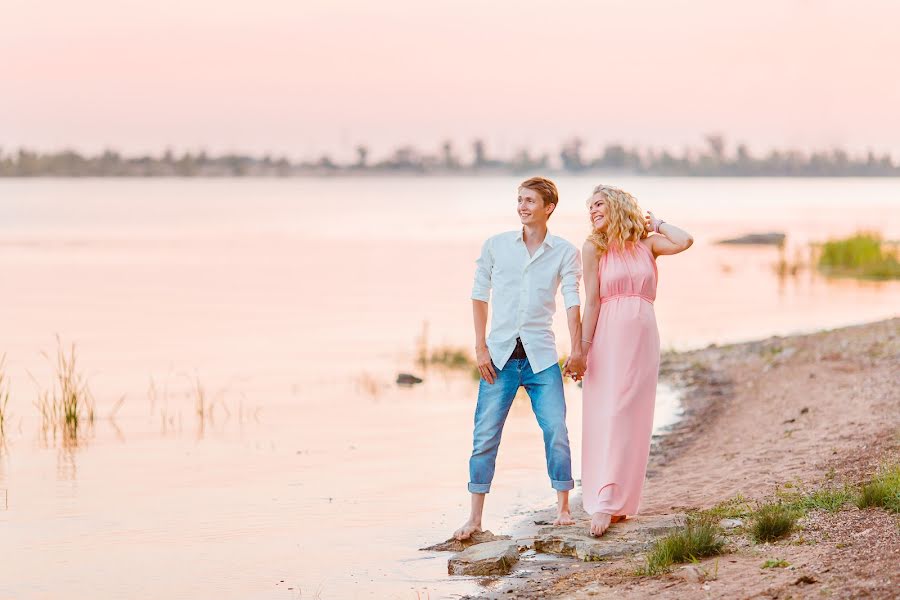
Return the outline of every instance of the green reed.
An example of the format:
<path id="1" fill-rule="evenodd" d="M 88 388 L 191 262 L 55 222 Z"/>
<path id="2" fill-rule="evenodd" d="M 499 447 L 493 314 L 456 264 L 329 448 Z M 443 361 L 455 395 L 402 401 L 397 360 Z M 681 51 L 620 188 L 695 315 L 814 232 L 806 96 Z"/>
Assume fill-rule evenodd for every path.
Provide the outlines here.
<path id="1" fill-rule="evenodd" d="M 95 402 L 85 377 L 78 369 L 75 345 L 71 344 L 67 349 L 57 336 L 57 348 L 54 367 L 54 384 L 48 389 L 39 388 L 36 405 L 41 415 L 43 428 L 54 430 L 61 427 L 66 435 L 75 434 L 81 424 L 93 424 L 95 419 Z M 48 355 L 44 354 L 47 359 L 52 361 Z"/>
<path id="2" fill-rule="evenodd" d="M 6 357 L 5 353 L 0 356 L 0 439 L 5 435 L 5 424 L 8 417 L 8 413 L 7 409 L 9 397 L 9 379 L 6 373 L 5 362 Z"/>
<path id="3" fill-rule="evenodd" d="M 847 238 L 828 241 L 822 245 L 817 266 L 826 273 L 843 276 L 851 276 L 870 279 L 900 279 L 900 263 L 897 245 L 884 242 L 878 233 L 861 232 Z"/>

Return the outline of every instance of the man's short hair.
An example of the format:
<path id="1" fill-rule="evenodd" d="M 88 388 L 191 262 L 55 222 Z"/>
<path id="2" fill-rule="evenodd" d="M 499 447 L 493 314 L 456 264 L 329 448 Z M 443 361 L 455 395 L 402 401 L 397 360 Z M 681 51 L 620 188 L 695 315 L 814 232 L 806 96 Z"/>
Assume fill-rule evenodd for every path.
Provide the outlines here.
<path id="1" fill-rule="evenodd" d="M 558 191 L 554 182 L 543 177 L 532 177 L 520 183 L 519 188 L 523 188 L 532 190 L 538 193 L 546 204 L 552 204 L 555 208 L 558 203 Z"/>

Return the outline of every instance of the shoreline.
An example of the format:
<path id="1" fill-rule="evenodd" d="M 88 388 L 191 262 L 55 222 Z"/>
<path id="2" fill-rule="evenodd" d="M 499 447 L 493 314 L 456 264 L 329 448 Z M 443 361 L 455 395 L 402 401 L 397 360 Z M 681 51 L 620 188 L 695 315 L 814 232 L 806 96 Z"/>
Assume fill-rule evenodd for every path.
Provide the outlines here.
<path id="1" fill-rule="evenodd" d="M 829 330 L 663 354 L 659 379 L 681 391 L 682 417 L 663 434 L 654 437 L 639 517 L 628 520 L 639 527 L 682 516 L 693 510 L 707 509 L 740 495 L 750 503 L 765 501 L 786 488 L 806 489 L 832 481 L 857 486 L 881 465 L 900 456 L 900 316 L 885 320 Z M 577 487 L 571 502 L 577 524 L 570 528 L 540 527 L 556 513 L 554 507 L 535 511 L 513 532 L 522 550 L 532 544 L 510 576 L 483 580 L 478 598 L 611 598 L 657 596 L 672 598 L 721 596 L 814 597 L 839 591 L 839 596 L 891 597 L 900 553 L 900 518 L 882 510 L 845 507 L 836 513 L 813 512 L 801 522 L 803 527 L 783 541 L 769 544 L 749 544 L 739 536 L 727 535 L 728 553 L 697 563 L 696 568 L 715 562 L 715 577 L 684 578 L 678 564 L 671 573 L 651 577 L 634 575 L 645 559 L 642 551 L 628 552 L 594 563 L 534 551 L 533 539 L 548 535 L 569 536 L 588 525 Z M 763 570 L 759 565 L 771 557 L 789 557 L 789 568 Z M 880 542 L 859 544 L 860 536 L 877 537 Z"/>

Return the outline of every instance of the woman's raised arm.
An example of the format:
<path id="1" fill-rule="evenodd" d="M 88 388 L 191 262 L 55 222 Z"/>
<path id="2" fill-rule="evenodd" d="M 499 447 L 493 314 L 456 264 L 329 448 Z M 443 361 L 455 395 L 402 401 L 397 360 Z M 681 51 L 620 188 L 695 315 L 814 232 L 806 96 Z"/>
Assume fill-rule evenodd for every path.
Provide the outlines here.
<path id="1" fill-rule="evenodd" d="M 693 244 L 693 237 L 687 232 L 673 225 L 655 217 L 652 212 L 648 212 L 648 216 L 646 217 L 648 229 L 659 234 L 647 237 L 647 241 L 654 256 L 677 254 L 686 250 Z"/>

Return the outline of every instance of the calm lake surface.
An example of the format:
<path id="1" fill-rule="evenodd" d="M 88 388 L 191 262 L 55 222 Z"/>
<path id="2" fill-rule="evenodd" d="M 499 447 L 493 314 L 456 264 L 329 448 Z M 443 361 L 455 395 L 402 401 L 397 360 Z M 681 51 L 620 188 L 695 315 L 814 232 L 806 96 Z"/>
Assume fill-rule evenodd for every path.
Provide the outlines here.
<path id="1" fill-rule="evenodd" d="M 476 384 L 467 373 L 419 369 L 414 362 L 417 344 L 472 348 L 470 283 L 480 244 L 487 235 L 516 228 L 516 177 L 246 180 L 0 180 L 0 354 L 5 353 L 10 393 L 0 459 L 0 598 L 379 598 L 454 597 L 477 590 L 476 581 L 446 577 L 446 555 L 416 550 L 444 539 L 467 515 L 467 467 Z M 827 279 L 806 268 L 785 277 L 774 268 L 778 260 L 809 261 L 809 243 L 867 228 L 900 239 L 900 180 L 855 180 L 606 178 L 635 194 L 644 207 L 695 234 L 695 246 L 683 256 L 661 258 L 657 311 L 663 348 L 680 349 L 828 328 L 898 315 L 900 283 Z M 516 401 L 508 421 L 484 524 L 495 531 L 515 526 L 526 511 L 552 503 L 539 431 L 527 401 Z M 76 346 L 78 363 L 96 400 L 96 422 L 72 439 L 44 428 L 35 402 L 53 383 L 57 337 Z M 596 179 L 561 177 L 561 203 L 550 222 L 551 231 L 580 245 L 589 227 L 583 202 Z M 788 236 L 786 248 L 715 246 L 718 239 L 762 231 L 784 231 Z M 566 385 L 576 478 L 580 475 L 581 389 Z M 677 415 L 676 394 L 660 386 L 659 426 Z M 426 383 L 408 390 L 392 383 L 399 371 L 421 374 Z M 561 305 L 555 326 L 562 354 L 569 351 Z"/>

